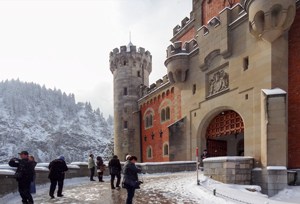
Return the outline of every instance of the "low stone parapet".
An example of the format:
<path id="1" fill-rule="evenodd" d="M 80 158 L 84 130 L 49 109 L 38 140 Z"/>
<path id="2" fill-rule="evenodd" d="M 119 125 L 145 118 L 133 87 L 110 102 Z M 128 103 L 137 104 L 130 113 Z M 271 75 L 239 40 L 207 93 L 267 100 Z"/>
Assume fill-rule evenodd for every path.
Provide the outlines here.
<path id="1" fill-rule="evenodd" d="M 136 163 L 137 166 L 140 166 L 144 174 L 145 173 L 150 173 L 148 174 L 157 173 L 173 172 L 190 171 L 195 171 L 196 169 L 196 162 L 194 161 L 176 161 L 174 162 L 152 162 L 140 163 Z"/>
<path id="2" fill-rule="evenodd" d="M 253 168 L 253 163 L 254 159 L 251 157 L 233 157 L 227 156 L 229 157 L 216 157 L 208 158 L 203 160 L 204 168 L 204 175 L 209 177 L 213 179 L 224 183 L 235 184 L 242 184 L 247 185 L 251 184 L 251 172 Z"/>

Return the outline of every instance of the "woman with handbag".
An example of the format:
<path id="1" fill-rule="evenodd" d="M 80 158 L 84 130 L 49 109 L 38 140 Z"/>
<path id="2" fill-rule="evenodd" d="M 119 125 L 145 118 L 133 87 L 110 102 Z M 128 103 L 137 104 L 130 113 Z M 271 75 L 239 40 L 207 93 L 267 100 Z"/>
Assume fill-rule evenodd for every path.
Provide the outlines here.
<path id="1" fill-rule="evenodd" d="M 126 204 L 132 204 L 132 201 L 135 193 L 135 189 L 138 189 L 140 184 L 139 180 L 138 179 L 138 173 L 141 173 L 141 169 L 137 168 L 135 164 L 137 161 L 137 157 L 135 156 L 130 156 L 124 167 L 124 176 L 123 185 L 127 190 L 127 197 Z"/>
<path id="2" fill-rule="evenodd" d="M 101 156 L 99 156 L 95 159 L 97 160 L 96 165 L 97 163 L 97 171 L 99 182 L 104 182 L 103 179 L 103 175 L 105 168 L 105 164 L 104 166 L 103 160 Z"/>

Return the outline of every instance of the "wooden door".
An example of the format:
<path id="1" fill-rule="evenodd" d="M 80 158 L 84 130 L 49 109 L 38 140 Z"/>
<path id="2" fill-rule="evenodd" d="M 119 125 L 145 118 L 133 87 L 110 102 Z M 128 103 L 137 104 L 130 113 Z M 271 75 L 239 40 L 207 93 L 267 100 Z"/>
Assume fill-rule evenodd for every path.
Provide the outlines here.
<path id="1" fill-rule="evenodd" d="M 226 156 L 227 156 L 227 141 L 217 140 L 215 140 L 207 139 L 207 149 L 209 157 Z"/>

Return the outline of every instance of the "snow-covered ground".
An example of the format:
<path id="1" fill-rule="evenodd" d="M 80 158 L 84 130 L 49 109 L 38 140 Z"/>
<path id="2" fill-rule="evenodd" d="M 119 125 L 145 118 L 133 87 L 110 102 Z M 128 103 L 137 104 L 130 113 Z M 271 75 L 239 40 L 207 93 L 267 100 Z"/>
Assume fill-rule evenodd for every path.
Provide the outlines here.
<path id="1" fill-rule="evenodd" d="M 254 186 L 227 185 L 212 180 L 200 175 L 200 185 L 197 185 L 197 181 L 195 172 L 183 172 L 181 173 L 145 174 L 139 177 L 144 181 L 140 189 L 136 191 L 135 199 L 135 204 L 144 203 L 184 204 L 221 204 L 242 203 L 265 204 L 294 203 L 300 203 L 300 187 L 289 187 L 274 197 L 270 198 L 256 191 L 261 188 Z M 83 203 L 94 204 L 115 204 L 124 203 L 126 198 L 126 189 L 116 190 L 110 190 L 109 177 L 105 177 L 105 183 L 94 182 L 90 182 L 88 178 L 78 178 L 66 180 L 63 194 L 66 195 L 62 198 L 56 198 L 50 201 L 48 194 L 49 184 L 43 185 L 37 187 L 37 192 L 34 196 L 35 203 L 39 204 L 54 203 L 66 203 L 79 204 Z M 0 203 L 13 204 L 20 203 L 20 196 L 16 193 L 12 193 L 0 199 Z M 216 196 L 213 195 L 213 189 L 216 189 Z"/>

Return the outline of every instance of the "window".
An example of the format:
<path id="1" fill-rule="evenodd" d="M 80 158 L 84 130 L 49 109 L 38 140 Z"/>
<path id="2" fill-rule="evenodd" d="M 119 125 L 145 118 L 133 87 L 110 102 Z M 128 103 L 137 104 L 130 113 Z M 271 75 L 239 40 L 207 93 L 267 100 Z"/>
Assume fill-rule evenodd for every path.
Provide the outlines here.
<path id="1" fill-rule="evenodd" d="M 153 118 L 152 114 L 148 115 L 147 115 L 145 119 L 145 128 L 148 128 L 153 126 Z"/>
<path id="2" fill-rule="evenodd" d="M 124 121 L 124 129 L 127 129 L 128 127 L 128 121 Z"/>
<path id="3" fill-rule="evenodd" d="M 168 106 L 166 109 L 166 120 L 169 120 L 170 118 L 170 108 Z"/>
<path id="4" fill-rule="evenodd" d="M 137 71 L 137 76 L 140 77 L 141 77 L 141 75 L 140 71 Z"/>
<path id="5" fill-rule="evenodd" d="M 161 110 L 161 122 L 163 122 L 170 119 L 170 107 L 167 107 Z"/>
<path id="6" fill-rule="evenodd" d="M 196 84 L 193 84 L 193 88 L 192 90 L 193 96 L 196 92 Z"/>
<path id="7" fill-rule="evenodd" d="M 164 156 L 168 156 L 169 154 L 169 145 L 168 144 L 164 144 L 163 147 L 163 154 Z"/>
<path id="8" fill-rule="evenodd" d="M 147 158 L 150 159 L 152 158 L 152 147 L 150 146 L 148 146 L 147 151 Z"/>
<path id="9" fill-rule="evenodd" d="M 243 60 L 243 70 L 246 71 L 249 67 L 249 57 L 245 57 Z"/>
<path id="10" fill-rule="evenodd" d="M 123 90 L 123 95 L 127 95 L 128 94 L 127 89 L 127 87 L 124 87 Z"/>
<path id="11" fill-rule="evenodd" d="M 162 109 L 161 114 L 161 120 L 162 122 L 166 120 L 166 114 L 165 109 Z"/>

